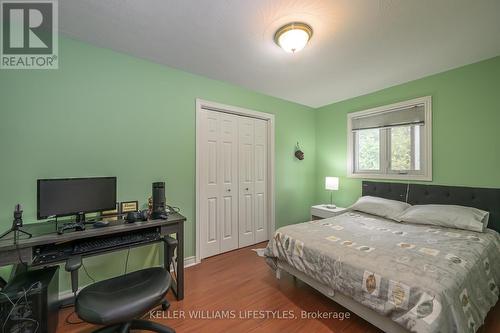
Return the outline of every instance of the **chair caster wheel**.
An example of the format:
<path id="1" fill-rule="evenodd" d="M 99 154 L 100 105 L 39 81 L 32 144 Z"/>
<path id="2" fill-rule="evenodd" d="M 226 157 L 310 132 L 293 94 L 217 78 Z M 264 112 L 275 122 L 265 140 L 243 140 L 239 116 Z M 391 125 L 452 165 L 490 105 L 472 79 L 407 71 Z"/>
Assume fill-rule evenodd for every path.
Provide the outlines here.
<path id="1" fill-rule="evenodd" d="M 165 300 L 165 301 L 162 302 L 161 305 L 163 311 L 167 311 L 170 306 L 170 303 L 169 302 Z"/>

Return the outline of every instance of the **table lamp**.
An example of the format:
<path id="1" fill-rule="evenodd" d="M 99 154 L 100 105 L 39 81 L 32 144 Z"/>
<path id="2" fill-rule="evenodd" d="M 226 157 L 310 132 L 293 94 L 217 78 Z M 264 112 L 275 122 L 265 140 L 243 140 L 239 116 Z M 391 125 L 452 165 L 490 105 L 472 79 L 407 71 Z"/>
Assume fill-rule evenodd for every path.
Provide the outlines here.
<path id="1" fill-rule="evenodd" d="M 325 205 L 326 208 L 331 209 L 335 209 L 336 207 L 333 203 L 333 191 L 334 191 L 338 190 L 339 186 L 339 178 L 337 177 L 326 177 L 325 180 L 325 189 L 330 191 L 330 203 L 329 205 Z"/>

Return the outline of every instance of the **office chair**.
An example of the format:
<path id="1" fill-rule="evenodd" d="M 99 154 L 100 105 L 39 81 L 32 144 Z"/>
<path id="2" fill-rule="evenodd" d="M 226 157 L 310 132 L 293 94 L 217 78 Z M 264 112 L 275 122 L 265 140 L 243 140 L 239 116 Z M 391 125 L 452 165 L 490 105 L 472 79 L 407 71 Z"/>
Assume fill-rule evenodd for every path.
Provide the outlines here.
<path id="1" fill-rule="evenodd" d="M 72 256 L 66 261 L 65 270 L 71 273 L 71 280 L 72 290 L 75 295 L 75 311 L 80 318 L 89 324 L 106 325 L 93 333 L 109 333 L 113 332 L 126 333 L 133 329 L 138 330 L 145 330 L 162 333 L 176 333 L 173 329 L 155 322 L 139 319 L 143 315 L 156 306 L 161 305 L 164 311 L 168 309 L 169 305 L 165 298 L 171 284 L 171 275 L 165 268 L 161 267 L 148 268 L 94 283 L 82 289 L 77 296 L 78 284 L 78 270 L 82 264 L 82 256 Z M 169 237 L 163 240 L 167 243 L 168 253 L 166 254 L 169 268 L 173 252 L 177 244 L 177 240 Z"/>

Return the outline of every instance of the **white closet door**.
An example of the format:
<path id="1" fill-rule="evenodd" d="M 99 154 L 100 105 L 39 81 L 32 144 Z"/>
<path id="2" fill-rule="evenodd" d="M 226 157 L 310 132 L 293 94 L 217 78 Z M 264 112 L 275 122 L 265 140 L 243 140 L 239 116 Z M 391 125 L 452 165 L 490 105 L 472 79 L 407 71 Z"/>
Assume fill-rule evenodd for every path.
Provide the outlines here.
<path id="1" fill-rule="evenodd" d="M 268 239 L 268 209 L 267 205 L 268 197 L 267 189 L 268 177 L 267 171 L 268 161 L 268 134 L 267 121 L 220 112 L 201 110 L 200 136 L 199 187 L 199 210 L 201 259 L 241 247 L 249 246 Z"/>
<path id="2" fill-rule="evenodd" d="M 262 242 L 268 239 L 267 206 L 267 152 L 268 143 L 267 136 L 267 121 L 258 119 L 254 119 L 255 129 L 255 159 L 254 163 L 255 167 L 254 179 L 255 177 L 254 194 L 254 219 L 255 223 L 254 227 L 255 233 L 255 243 Z"/>
<path id="3" fill-rule="evenodd" d="M 255 162 L 255 143 L 254 145 L 255 132 L 254 119 L 246 117 L 239 117 L 239 149 L 238 153 L 239 157 L 239 247 L 243 247 L 251 245 L 255 243 L 254 205 L 254 190 L 255 180 L 254 176 Z"/>
<path id="4" fill-rule="evenodd" d="M 202 141 L 201 154 L 200 190 L 200 217 L 201 258 L 205 258 L 220 253 L 220 232 L 218 224 L 220 207 L 219 189 L 221 181 L 218 170 L 220 121 L 220 117 L 219 113 L 202 110 L 201 115 L 201 137 Z"/>
<path id="5" fill-rule="evenodd" d="M 200 217 L 201 257 L 204 258 L 238 248 L 238 116 L 217 112 L 202 110 L 201 115 L 201 136 L 202 142 L 201 153 L 200 194 Z"/>
<path id="6" fill-rule="evenodd" d="M 219 153 L 220 161 L 219 174 L 222 181 L 220 190 L 221 198 L 219 221 L 221 237 L 220 248 L 220 252 L 226 252 L 238 248 L 238 154 L 238 116 L 224 113 L 220 113 L 220 155 Z"/>

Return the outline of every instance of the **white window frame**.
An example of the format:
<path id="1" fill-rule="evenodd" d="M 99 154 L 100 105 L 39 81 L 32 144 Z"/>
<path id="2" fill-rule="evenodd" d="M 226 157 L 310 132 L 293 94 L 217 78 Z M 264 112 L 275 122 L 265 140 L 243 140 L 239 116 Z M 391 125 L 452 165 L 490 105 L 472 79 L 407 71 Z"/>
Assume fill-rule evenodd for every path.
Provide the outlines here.
<path id="1" fill-rule="evenodd" d="M 351 178 L 368 178 L 377 179 L 400 180 L 432 181 L 432 96 L 423 97 L 361 111 L 350 113 L 347 116 L 347 176 Z M 387 156 L 380 160 L 380 169 L 375 171 L 356 171 L 355 166 L 355 162 L 356 155 L 354 149 L 358 149 L 355 143 L 355 136 L 352 130 L 352 120 L 358 117 L 372 115 L 385 112 L 392 110 L 410 107 L 424 104 L 425 123 L 423 132 L 420 138 L 420 146 L 422 151 L 421 158 L 421 171 L 417 172 L 398 173 L 400 172 L 390 170 L 390 157 L 388 152 L 390 149 L 390 135 L 384 135 L 381 137 L 380 152 L 380 156 Z M 383 132 L 388 129 L 382 129 Z"/>

